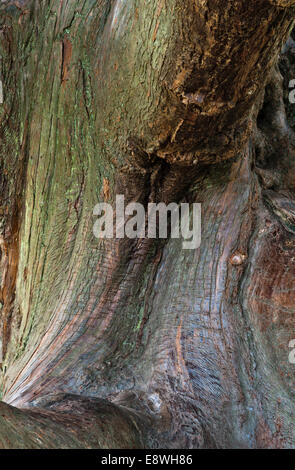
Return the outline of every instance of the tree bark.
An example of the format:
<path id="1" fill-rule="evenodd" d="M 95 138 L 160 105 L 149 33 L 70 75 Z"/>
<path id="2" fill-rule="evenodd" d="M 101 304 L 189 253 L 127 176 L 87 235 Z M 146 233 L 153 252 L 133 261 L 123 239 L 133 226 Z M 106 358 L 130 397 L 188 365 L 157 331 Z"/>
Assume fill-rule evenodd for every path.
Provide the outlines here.
<path id="1" fill-rule="evenodd" d="M 99 0 L 1 1 L 0 16 L 1 71 L 5 98 L 0 110 L 0 200 L 2 388 L 0 439 L 1 447 L 89 447 L 244 448 L 294 447 L 294 366 L 288 362 L 289 342 L 294 336 L 294 310 L 295 208 L 294 111 L 287 98 L 295 62 L 291 38 L 280 52 L 291 32 L 295 13 L 295 0 L 245 0 L 226 2 L 215 0 Z M 114 203 L 116 194 L 124 194 L 127 202 L 202 202 L 202 244 L 198 250 L 182 250 L 181 240 L 122 239 L 96 240 L 93 234 L 93 207 L 100 201 Z"/>

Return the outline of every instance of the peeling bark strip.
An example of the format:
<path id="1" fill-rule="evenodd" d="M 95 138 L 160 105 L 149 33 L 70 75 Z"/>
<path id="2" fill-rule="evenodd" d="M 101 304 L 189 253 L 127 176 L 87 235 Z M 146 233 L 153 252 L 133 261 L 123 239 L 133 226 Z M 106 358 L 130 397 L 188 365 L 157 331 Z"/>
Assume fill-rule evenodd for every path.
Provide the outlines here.
<path id="1" fill-rule="evenodd" d="M 61 79 L 62 83 L 66 81 L 67 81 L 68 77 L 69 70 L 68 70 L 72 55 L 72 45 L 70 41 L 66 38 L 64 38 L 62 46 L 62 60 L 61 75 Z"/>
<path id="2" fill-rule="evenodd" d="M 289 344 L 294 335 L 294 270 L 295 112 L 288 101 L 289 83 L 294 75 L 295 59 L 290 47 L 280 56 L 281 46 L 290 33 L 295 16 L 295 1 L 283 0 L 168 0 L 98 0 L 3 1 L 0 3 L 1 76 L 6 97 L 0 109 L 0 174 L 1 312 L 3 359 L 0 447 L 91 447 L 96 448 L 119 447 L 220 448 L 295 447 L 294 366 L 288 362 Z M 139 202 L 146 207 L 151 202 L 203 202 L 203 232 L 200 250 L 182 250 L 180 240 L 95 240 L 92 235 L 94 206 L 99 202 L 113 203 L 117 194 L 124 194 L 127 202 Z"/>
<path id="3" fill-rule="evenodd" d="M 3 84 L 1 79 L 0 82 L 0 104 L 3 104 L 4 99 L 3 96 Z"/>
<path id="4" fill-rule="evenodd" d="M 11 1 L 5 4 L 0 6 L 1 68 L 1 86 L 7 90 L 7 96 L 0 111 L 0 150 L 1 154 L 0 169 L 0 248 L 1 252 L 0 265 L 1 282 L 0 287 L 1 317 L 1 339 L 2 347 L 1 356 L 3 360 L 6 356 L 7 348 L 11 338 L 11 330 L 13 321 L 18 310 L 18 305 L 15 299 L 20 247 L 19 236 L 23 203 L 23 192 L 25 185 L 27 158 L 28 123 L 26 117 L 21 120 L 21 111 L 22 107 L 19 88 L 22 80 L 20 60 L 16 57 L 17 51 L 20 46 L 18 38 L 12 33 L 17 23 L 19 27 L 24 10 L 25 2 L 18 2 L 14 11 Z M 9 14 L 3 14 L 3 12 L 7 7 Z"/>
<path id="5" fill-rule="evenodd" d="M 11 323 L 14 306 L 17 272 L 18 268 L 19 254 L 19 222 L 17 214 L 14 221 L 15 225 L 11 228 L 11 232 L 8 236 L 6 240 L 0 238 L 0 245 L 2 258 L 1 260 L 2 280 L 0 292 L 0 301 L 2 305 L 1 319 L 2 329 L 1 333 L 2 341 L 2 358 L 4 359 L 6 354 L 11 332 Z"/>

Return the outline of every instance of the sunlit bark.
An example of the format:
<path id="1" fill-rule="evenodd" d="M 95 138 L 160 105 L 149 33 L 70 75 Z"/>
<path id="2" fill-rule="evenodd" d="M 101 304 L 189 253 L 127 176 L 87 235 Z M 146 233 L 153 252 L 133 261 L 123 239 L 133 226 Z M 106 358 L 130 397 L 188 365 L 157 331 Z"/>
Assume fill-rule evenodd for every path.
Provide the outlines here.
<path id="1" fill-rule="evenodd" d="M 288 362 L 288 345 L 294 334 L 294 267 L 295 251 L 293 223 L 295 172 L 292 109 L 288 100 L 288 84 L 294 65 L 292 46 L 279 54 L 291 31 L 295 12 L 295 1 L 243 0 L 226 2 L 219 0 L 87 0 L 1 1 L 0 14 L 1 75 L 5 102 L 0 107 L 0 203 L 2 388 L 0 447 L 294 447 L 294 366 Z M 202 244 L 198 250 L 182 250 L 181 240 L 97 240 L 93 234 L 93 208 L 99 201 L 114 202 L 116 194 L 123 194 L 128 202 L 201 202 L 203 215 Z"/>

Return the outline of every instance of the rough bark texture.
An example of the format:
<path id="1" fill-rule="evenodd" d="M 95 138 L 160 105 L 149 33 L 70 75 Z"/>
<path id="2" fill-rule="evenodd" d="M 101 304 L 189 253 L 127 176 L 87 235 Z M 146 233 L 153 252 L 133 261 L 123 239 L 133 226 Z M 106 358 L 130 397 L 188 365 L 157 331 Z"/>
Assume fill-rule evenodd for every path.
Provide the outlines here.
<path id="1" fill-rule="evenodd" d="M 294 447 L 294 366 L 288 362 L 288 342 L 294 338 L 295 182 L 294 134 L 295 112 L 288 101 L 288 80 L 295 77 L 295 62 L 292 38 L 279 54 L 291 31 L 295 13 L 295 1 L 265 0 L 85 0 L 1 1 L 0 18 L 1 70 L 5 100 L 0 109 L 0 199 L 2 390 L 0 446 L 5 447 L 251 447 Z M 116 194 L 124 194 L 127 201 L 149 202 L 202 201 L 203 223 L 201 248 L 193 251 L 182 250 L 181 240 L 96 240 L 93 235 L 93 208 L 98 201 L 114 202 Z"/>

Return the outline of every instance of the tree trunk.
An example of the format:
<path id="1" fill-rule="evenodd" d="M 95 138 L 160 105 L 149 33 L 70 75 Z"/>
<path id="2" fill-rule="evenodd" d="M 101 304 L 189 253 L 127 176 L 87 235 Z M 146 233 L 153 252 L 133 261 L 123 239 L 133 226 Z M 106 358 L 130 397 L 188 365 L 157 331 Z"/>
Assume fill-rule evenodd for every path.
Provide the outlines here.
<path id="1" fill-rule="evenodd" d="M 43 0 L 1 1 L 0 10 L 1 71 L 4 97 L 0 110 L 0 167 L 1 327 L 2 355 L 0 447 L 89 447 L 244 448 L 295 447 L 294 366 L 288 361 L 289 343 L 294 337 L 295 219 L 295 111 L 288 99 L 290 79 L 295 78 L 295 59 L 292 37 L 280 52 L 291 31 L 295 14 L 295 0 L 244 0 L 225 2 L 218 0 Z M 202 202 L 202 244 L 197 250 L 183 250 L 181 240 L 126 239 L 98 240 L 93 236 L 93 208 L 99 201 L 114 203 L 117 194 L 123 194 L 127 202 Z"/>

